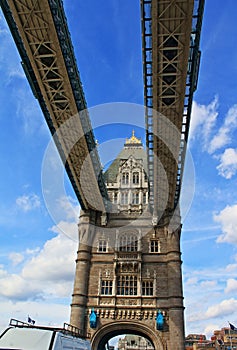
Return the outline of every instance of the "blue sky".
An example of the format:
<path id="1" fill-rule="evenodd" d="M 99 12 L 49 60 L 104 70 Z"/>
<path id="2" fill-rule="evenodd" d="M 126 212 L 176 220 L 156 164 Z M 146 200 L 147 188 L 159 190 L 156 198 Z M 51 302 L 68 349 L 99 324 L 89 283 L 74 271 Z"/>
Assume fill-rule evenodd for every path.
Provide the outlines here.
<path id="1" fill-rule="evenodd" d="M 228 325 L 228 320 L 237 326 L 237 237 L 236 233 L 237 221 L 237 89 L 237 52 L 235 45 L 237 33 L 236 18 L 237 4 L 235 0 L 226 0 L 224 6 L 221 0 L 207 0 L 205 6 L 201 44 L 202 53 L 198 89 L 195 93 L 189 142 L 189 155 L 193 162 L 195 175 L 192 174 L 192 161 L 187 161 L 183 198 L 189 197 L 190 210 L 184 212 L 181 244 L 182 248 L 186 333 L 205 333 L 210 336 L 212 331 Z M 17 51 L 3 16 L 0 11 L 0 119 L 1 123 L 0 134 L 1 165 L 0 182 L 0 307 L 1 313 L 0 328 L 4 328 L 11 317 L 26 320 L 28 314 L 39 323 L 57 325 L 69 320 L 71 296 L 74 273 L 74 263 L 77 245 L 76 228 L 79 207 L 66 175 L 64 190 L 55 197 L 53 206 L 43 200 L 41 172 L 49 182 L 55 180 L 44 174 L 44 158 L 50 138 L 49 132 L 40 109 L 25 78 Z M 136 104 L 143 105 L 143 92 L 139 1 L 101 1 L 99 8 L 96 0 L 81 1 L 65 0 L 64 2 L 73 43 L 88 105 L 92 110 L 93 124 L 97 126 L 96 133 L 102 152 L 107 140 L 121 145 L 125 137 L 129 137 L 134 123 L 137 135 L 143 138 L 142 129 L 143 120 L 120 119 L 123 124 L 114 128 L 109 124 L 120 120 L 110 115 L 107 120 L 97 121 L 95 117 L 108 108 L 108 103 L 123 102 L 122 106 L 131 106 L 136 109 Z M 107 163 L 118 151 L 113 154 L 103 155 L 103 164 Z M 190 202 L 189 187 L 194 188 L 194 196 Z M 190 178 L 195 186 L 190 185 Z"/>

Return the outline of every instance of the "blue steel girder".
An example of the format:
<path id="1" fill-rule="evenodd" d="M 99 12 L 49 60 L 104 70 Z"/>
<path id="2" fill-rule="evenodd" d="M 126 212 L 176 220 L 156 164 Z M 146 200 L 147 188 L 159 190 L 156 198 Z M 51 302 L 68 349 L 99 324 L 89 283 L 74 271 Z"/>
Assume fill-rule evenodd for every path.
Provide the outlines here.
<path id="1" fill-rule="evenodd" d="M 157 223 L 164 213 L 171 212 L 176 208 L 179 202 L 189 128 L 193 95 L 197 85 L 200 56 L 199 44 L 204 6 L 204 0 L 141 0 L 141 11 L 143 58 L 144 90 L 144 97 L 146 109 L 146 138 L 148 158 L 148 171 L 150 186 L 150 203 L 155 223 Z"/>
<path id="2" fill-rule="evenodd" d="M 22 65 L 31 87 L 34 95 L 38 100 L 61 157 L 66 170 L 82 209 L 92 209 L 97 211 L 106 212 L 107 192 L 103 177 L 102 169 L 91 125 L 83 90 L 64 11 L 62 0 L 0 0 L 1 6 L 21 57 Z"/>

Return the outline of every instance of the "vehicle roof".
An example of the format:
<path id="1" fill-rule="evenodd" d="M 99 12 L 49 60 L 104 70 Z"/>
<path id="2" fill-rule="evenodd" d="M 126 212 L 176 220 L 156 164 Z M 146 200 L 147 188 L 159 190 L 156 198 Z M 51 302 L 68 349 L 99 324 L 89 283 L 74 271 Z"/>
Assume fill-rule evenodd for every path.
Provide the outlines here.
<path id="1" fill-rule="evenodd" d="M 0 336 L 0 349 L 6 349 L 33 350 L 39 350 L 48 349 L 54 332 L 51 330 L 27 328 L 18 328 L 10 327 Z"/>

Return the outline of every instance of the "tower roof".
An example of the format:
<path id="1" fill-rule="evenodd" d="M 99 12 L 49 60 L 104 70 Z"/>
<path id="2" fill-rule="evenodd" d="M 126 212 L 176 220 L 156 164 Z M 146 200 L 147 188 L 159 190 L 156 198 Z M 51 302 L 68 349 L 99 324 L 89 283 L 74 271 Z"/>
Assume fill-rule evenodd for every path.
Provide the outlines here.
<path id="1" fill-rule="evenodd" d="M 144 148 L 143 147 L 141 139 L 139 139 L 135 136 L 134 129 L 131 137 L 126 139 L 123 149 L 121 151 L 109 167 L 105 172 L 104 177 L 105 175 L 105 180 L 107 183 L 110 182 L 116 182 L 116 179 L 119 172 L 119 168 L 121 160 L 122 160 L 126 161 L 131 156 L 135 159 L 144 161 L 143 162 L 143 166 L 145 171 L 147 171 L 146 156 L 146 152 Z"/>

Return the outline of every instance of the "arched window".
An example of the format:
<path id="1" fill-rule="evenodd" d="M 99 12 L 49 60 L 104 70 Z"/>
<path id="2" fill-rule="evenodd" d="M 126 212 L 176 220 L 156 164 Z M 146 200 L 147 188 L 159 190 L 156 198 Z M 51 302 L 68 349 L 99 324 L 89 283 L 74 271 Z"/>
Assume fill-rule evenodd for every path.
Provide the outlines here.
<path id="1" fill-rule="evenodd" d="M 136 234 L 128 234 L 124 233 L 126 234 L 122 234 L 119 239 L 119 249 L 120 251 L 129 252 L 134 252 L 138 250 L 138 239 Z"/>
<path id="2" fill-rule="evenodd" d="M 133 184 L 139 184 L 139 172 L 134 172 L 133 175 Z"/>
<path id="3" fill-rule="evenodd" d="M 128 172 L 124 172 L 123 174 L 122 172 L 122 184 L 125 185 L 129 184 L 129 173 Z"/>

